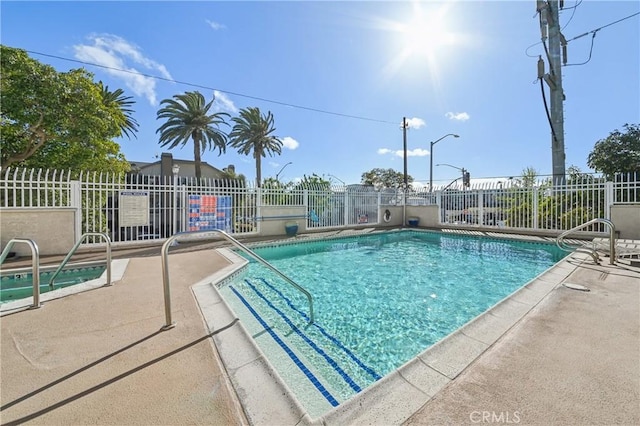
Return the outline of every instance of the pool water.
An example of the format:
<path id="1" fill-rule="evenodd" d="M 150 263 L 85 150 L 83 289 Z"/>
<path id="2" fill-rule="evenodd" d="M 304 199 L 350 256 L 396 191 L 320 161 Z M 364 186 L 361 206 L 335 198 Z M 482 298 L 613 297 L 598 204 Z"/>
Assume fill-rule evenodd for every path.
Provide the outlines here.
<path id="1" fill-rule="evenodd" d="M 56 270 L 40 271 L 40 294 L 45 293 L 57 289 L 68 287 L 99 278 L 106 269 L 106 266 L 84 266 L 82 267 L 71 267 L 67 269 L 63 269 L 58 275 L 55 280 L 53 290 L 48 283 Z M 33 296 L 33 274 L 30 272 L 3 272 L 0 282 L 0 302 L 7 302 L 21 299 Z"/>
<path id="2" fill-rule="evenodd" d="M 336 406 L 411 359 L 486 310 L 562 259 L 567 254 L 553 245 L 442 234 L 436 232 L 403 231 L 253 249 L 256 253 L 310 292 L 314 298 L 315 324 L 307 326 L 309 310 L 307 299 L 283 280 L 258 263 L 252 262 L 243 274 L 222 287 L 220 291 L 282 376 L 311 414 L 321 414 L 318 392 L 324 396 L 324 403 Z"/>

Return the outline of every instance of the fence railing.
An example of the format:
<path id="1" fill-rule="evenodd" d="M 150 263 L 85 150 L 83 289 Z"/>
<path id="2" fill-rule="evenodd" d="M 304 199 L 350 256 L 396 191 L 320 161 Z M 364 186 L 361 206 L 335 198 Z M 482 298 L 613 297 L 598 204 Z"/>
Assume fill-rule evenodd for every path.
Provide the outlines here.
<path id="1" fill-rule="evenodd" d="M 439 205 L 441 224 L 470 225 L 484 227 L 506 227 L 527 230 L 567 230 L 595 218 L 609 218 L 611 206 L 615 204 L 640 204 L 640 174 L 618 175 L 612 180 L 586 175 L 579 179 L 569 179 L 565 185 L 553 186 L 548 180 L 534 181 L 509 178 L 471 184 L 469 188 L 456 181 L 430 192 L 425 188 L 411 188 L 405 192 L 402 188 L 376 190 L 373 186 L 357 185 L 336 186 L 318 185 L 261 188 L 240 180 L 200 179 L 174 176 L 118 175 L 102 173 L 76 173 L 53 170 L 5 169 L 0 172 L 0 208 L 76 208 L 81 219 L 81 232 L 107 233 L 113 242 L 163 240 L 178 232 L 211 230 L 216 229 L 235 234 L 259 233 L 263 207 L 304 207 L 307 228 L 315 229 L 347 227 L 380 223 L 379 213 L 384 206 L 403 206 Z M 100 243 L 89 239 L 88 243 Z"/>

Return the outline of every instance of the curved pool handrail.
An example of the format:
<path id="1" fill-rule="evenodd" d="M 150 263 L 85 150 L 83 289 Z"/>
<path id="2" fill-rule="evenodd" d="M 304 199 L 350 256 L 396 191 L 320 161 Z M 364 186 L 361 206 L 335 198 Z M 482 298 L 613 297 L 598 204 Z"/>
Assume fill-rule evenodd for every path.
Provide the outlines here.
<path id="1" fill-rule="evenodd" d="M 39 261 L 39 250 L 37 245 L 32 239 L 14 238 L 9 241 L 0 255 L 0 265 L 3 263 L 15 243 L 24 243 L 30 246 L 32 257 L 32 261 L 33 303 L 31 307 L 33 309 L 41 307 L 40 300 L 40 284 Z"/>
<path id="2" fill-rule="evenodd" d="M 191 236 L 196 236 L 200 239 L 204 239 L 205 234 L 222 236 L 222 237 L 272 271 L 305 295 L 309 303 L 309 324 L 314 323 L 313 298 L 308 291 L 291 279 L 250 249 L 227 233 L 221 230 L 209 230 L 205 231 L 181 232 L 175 234 L 164 243 L 161 250 L 161 256 L 163 283 L 165 304 L 165 315 L 166 321 L 162 329 L 167 330 L 176 326 L 172 320 L 169 275 L 168 258 L 168 250 L 170 245 L 177 239 Z"/>
<path id="3" fill-rule="evenodd" d="M 53 289 L 54 285 L 54 280 L 56 278 L 84 240 L 89 236 L 99 236 L 103 238 L 106 242 L 106 262 L 107 282 L 105 286 L 111 286 L 111 241 L 108 235 L 105 233 L 88 232 L 83 234 L 63 260 L 50 279 L 49 284 L 50 289 Z"/>
<path id="4" fill-rule="evenodd" d="M 615 264 L 615 224 L 610 220 L 603 218 L 595 218 L 575 227 L 561 233 L 556 239 L 556 245 L 561 249 L 567 251 L 574 251 L 571 249 L 589 254 L 594 260 L 596 264 L 599 264 L 599 256 L 597 250 L 584 246 L 572 247 L 564 241 L 565 237 L 577 231 L 593 224 L 600 223 L 607 225 L 609 229 L 609 248 L 610 264 Z"/>

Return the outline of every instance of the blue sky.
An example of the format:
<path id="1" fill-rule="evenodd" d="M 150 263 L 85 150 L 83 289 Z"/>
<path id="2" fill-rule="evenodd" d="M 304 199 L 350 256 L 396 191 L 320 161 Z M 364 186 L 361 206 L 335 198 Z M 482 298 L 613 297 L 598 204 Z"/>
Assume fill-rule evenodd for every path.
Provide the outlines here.
<path id="1" fill-rule="evenodd" d="M 141 126 L 137 139 L 119 141 L 127 160 L 151 162 L 164 151 L 158 142 L 156 113 L 161 100 L 186 91 L 199 90 L 209 100 L 215 91 L 218 109 L 235 115 L 240 108 L 256 106 L 275 115 L 276 134 L 286 143 L 281 155 L 264 159 L 262 177 L 274 177 L 281 169 L 280 180 L 288 181 L 316 173 L 336 182 L 359 183 L 362 173 L 377 167 L 403 171 L 402 117 L 408 117 L 408 173 L 422 183 L 429 181 L 430 143 L 451 132 L 461 137 L 447 137 L 435 145 L 432 161 L 469 169 L 472 179 L 518 175 L 529 166 L 543 175 L 552 174 L 551 135 L 537 78 L 537 56 L 543 53 L 535 1 L 371 2 L 243 2 L 59 2 L 3 1 L 1 5 L 1 43 L 31 51 L 30 56 L 61 71 L 84 66 L 59 57 L 162 77 L 158 79 L 87 65 L 83 65 L 111 88 L 121 88 L 136 100 L 134 116 Z M 627 123 L 640 123 L 640 14 L 597 31 L 589 60 L 592 34 L 570 40 L 640 11 L 640 1 L 565 1 L 559 20 L 568 43 L 569 64 L 587 63 L 563 68 L 566 167 L 574 165 L 587 172 L 587 157 L 596 142 Z M 224 154 L 205 152 L 203 160 L 219 168 L 232 164 L 250 179 L 256 178 L 254 160 L 230 149 Z M 434 183 L 447 181 L 460 175 L 453 167 L 433 166 Z M 173 150 L 174 158 L 193 159 L 191 147 Z"/>

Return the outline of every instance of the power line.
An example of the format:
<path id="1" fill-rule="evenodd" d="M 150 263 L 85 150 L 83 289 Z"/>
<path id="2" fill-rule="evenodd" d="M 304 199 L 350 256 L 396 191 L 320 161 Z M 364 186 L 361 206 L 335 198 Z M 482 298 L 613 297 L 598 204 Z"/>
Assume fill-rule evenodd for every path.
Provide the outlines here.
<path id="1" fill-rule="evenodd" d="M 612 25 L 616 24 L 620 22 L 633 17 L 640 14 L 640 11 L 635 13 L 627 16 L 616 21 L 610 23 L 603 26 L 590 31 L 584 33 L 571 39 L 567 40 L 567 43 L 592 33 L 594 33 Z M 530 55 L 528 52 L 531 48 L 543 43 L 540 41 L 528 46 L 525 50 L 525 55 L 534 58 L 539 55 Z M 574 6 L 575 7 L 578 5 Z M 565 10 L 567 9 L 562 9 Z"/>
<path id="2" fill-rule="evenodd" d="M 613 25 L 625 20 L 640 14 L 640 12 L 636 12 L 636 13 L 630 15 L 613 22 L 605 25 L 596 29 L 586 32 L 585 33 L 568 40 L 567 39 L 567 43 L 592 33 L 594 33 L 612 25 Z"/>
<path id="3" fill-rule="evenodd" d="M 567 41 L 566 43 L 570 43 L 569 42 L 590 34 L 592 34 L 590 50 L 589 55 L 586 61 L 579 63 L 569 64 L 565 64 L 565 66 L 577 66 L 584 65 L 590 61 L 592 57 L 592 54 L 594 45 L 594 41 L 598 31 L 602 30 L 602 29 L 620 22 L 624 20 L 628 19 L 639 14 L 640 12 L 635 13 L 626 17 L 613 22 L 575 37 Z"/>
<path id="4" fill-rule="evenodd" d="M 581 63 L 567 64 L 564 65 L 566 66 L 576 66 L 583 65 L 587 63 L 591 60 L 594 43 L 595 35 L 596 37 L 597 32 L 593 32 L 591 41 L 591 45 L 588 58 L 587 60 Z"/>
<path id="5" fill-rule="evenodd" d="M 215 88 L 198 84 L 168 78 L 144 73 L 136 71 L 127 70 L 69 58 L 33 51 L 25 50 L 28 53 L 57 59 L 72 62 L 83 64 L 125 73 L 133 74 L 155 79 L 207 90 L 213 90 L 230 95 L 236 96 L 289 107 L 325 114 L 366 121 L 397 125 L 397 122 L 394 122 L 335 112 L 278 101 L 239 93 Z"/>
<path id="6" fill-rule="evenodd" d="M 577 0 L 575 5 L 570 7 L 562 8 L 561 10 L 563 11 L 573 9 L 575 10 L 583 1 L 584 0 Z"/>
<path id="7" fill-rule="evenodd" d="M 563 27 L 562 26 L 561 31 L 565 29 L 569 24 L 573 18 L 577 9 L 577 7 L 581 4 L 583 0 L 578 0 L 575 5 L 569 8 L 566 8 L 562 9 L 563 11 L 571 9 L 573 9 L 570 17 Z"/>
<path id="8" fill-rule="evenodd" d="M 545 110 L 551 130 L 554 141 L 558 141 L 555 131 L 547 101 L 545 92 L 544 87 L 543 79 L 541 77 L 540 80 L 540 84 L 542 96 L 544 104 Z"/>

